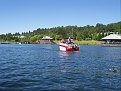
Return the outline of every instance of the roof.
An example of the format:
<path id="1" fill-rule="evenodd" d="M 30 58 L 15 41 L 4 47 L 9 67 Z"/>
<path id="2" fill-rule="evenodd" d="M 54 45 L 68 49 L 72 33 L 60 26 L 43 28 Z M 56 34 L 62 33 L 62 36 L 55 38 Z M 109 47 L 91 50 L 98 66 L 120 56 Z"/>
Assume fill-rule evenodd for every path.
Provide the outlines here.
<path id="1" fill-rule="evenodd" d="M 46 40 L 51 40 L 54 39 L 48 36 L 45 36 L 41 39 Z"/>
<path id="2" fill-rule="evenodd" d="M 101 39 L 104 40 L 112 40 L 110 39 L 114 40 L 113 39 L 117 40 L 121 40 L 121 35 L 117 34 L 111 34 L 107 36 Z"/>

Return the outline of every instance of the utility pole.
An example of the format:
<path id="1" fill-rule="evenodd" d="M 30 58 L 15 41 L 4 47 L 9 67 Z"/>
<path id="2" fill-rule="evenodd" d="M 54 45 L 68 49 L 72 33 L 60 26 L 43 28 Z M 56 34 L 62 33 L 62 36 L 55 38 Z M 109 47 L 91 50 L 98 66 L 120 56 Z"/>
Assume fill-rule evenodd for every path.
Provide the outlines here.
<path id="1" fill-rule="evenodd" d="M 74 33 L 73 32 L 73 27 L 72 30 L 72 38 L 73 36 Z"/>

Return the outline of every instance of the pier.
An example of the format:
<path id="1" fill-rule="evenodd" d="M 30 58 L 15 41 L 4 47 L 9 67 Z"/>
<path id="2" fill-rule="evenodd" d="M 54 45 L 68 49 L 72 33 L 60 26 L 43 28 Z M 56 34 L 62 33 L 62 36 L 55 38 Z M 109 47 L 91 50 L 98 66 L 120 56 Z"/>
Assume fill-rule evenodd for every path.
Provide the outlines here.
<path id="1" fill-rule="evenodd" d="M 15 42 L 0 42 L 0 44 L 18 44 Z"/>

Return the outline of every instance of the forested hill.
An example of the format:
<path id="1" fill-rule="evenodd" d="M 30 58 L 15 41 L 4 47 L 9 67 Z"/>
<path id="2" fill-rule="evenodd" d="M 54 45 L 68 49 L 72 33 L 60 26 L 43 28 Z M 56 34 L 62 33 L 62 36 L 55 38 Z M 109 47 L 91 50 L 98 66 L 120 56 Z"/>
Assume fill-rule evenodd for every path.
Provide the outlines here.
<path id="1" fill-rule="evenodd" d="M 8 34 L 0 35 L 0 41 L 13 41 L 17 42 L 22 41 L 31 41 L 33 42 L 40 39 L 44 36 L 49 36 L 55 39 L 56 40 L 58 40 L 71 36 L 75 39 L 78 40 L 101 40 L 101 38 L 108 35 L 112 32 L 117 33 L 121 33 L 121 21 L 119 22 L 113 23 L 105 25 L 103 24 L 98 23 L 94 26 L 89 25 L 85 26 L 81 27 L 83 26 L 62 26 L 51 28 L 38 28 L 37 30 L 33 30 L 33 32 L 23 32 L 22 34 L 18 33 L 13 34 L 9 33 Z M 20 37 L 23 36 L 25 37 Z"/>

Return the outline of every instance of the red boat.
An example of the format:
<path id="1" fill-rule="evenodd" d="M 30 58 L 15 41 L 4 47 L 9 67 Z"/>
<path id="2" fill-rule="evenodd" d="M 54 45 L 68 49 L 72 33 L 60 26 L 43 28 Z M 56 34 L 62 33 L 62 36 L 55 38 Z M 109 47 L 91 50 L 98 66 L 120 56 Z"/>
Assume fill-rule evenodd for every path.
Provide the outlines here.
<path id="1" fill-rule="evenodd" d="M 79 51 L 79 46 L 77 44 L 71 43 L 71 44 L 60 42 L 59 45 L 59 49 L 63 51 Z"/>

